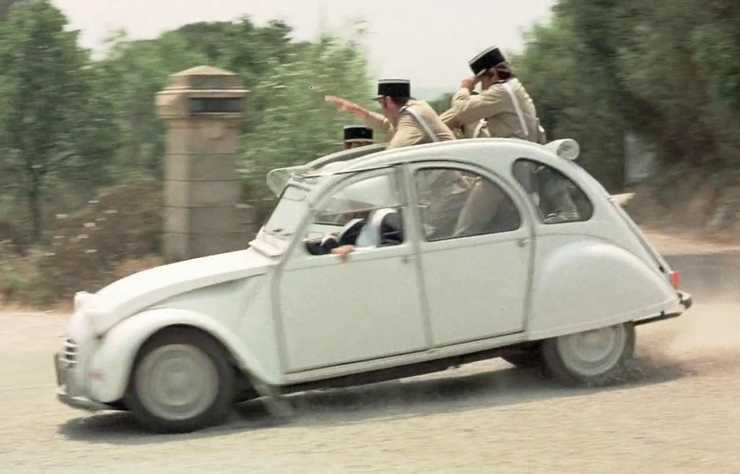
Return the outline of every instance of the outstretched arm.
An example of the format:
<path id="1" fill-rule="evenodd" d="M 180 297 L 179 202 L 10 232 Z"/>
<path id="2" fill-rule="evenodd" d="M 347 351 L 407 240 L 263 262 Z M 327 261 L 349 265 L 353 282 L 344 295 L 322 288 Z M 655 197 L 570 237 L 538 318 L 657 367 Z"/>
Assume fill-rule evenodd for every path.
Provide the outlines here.
<path id="1" fill-rule="evenodd" d="M 383 115 L 370 111 L 355 103 L 339 97 L 333 96 L 325 96 L 325 101 L 335 106 L 338 111 L 350 113 L 354 115 L 371 127 L 384 132 L 390 136 L 393 134 L 394 130 L 391 124 Z"/>

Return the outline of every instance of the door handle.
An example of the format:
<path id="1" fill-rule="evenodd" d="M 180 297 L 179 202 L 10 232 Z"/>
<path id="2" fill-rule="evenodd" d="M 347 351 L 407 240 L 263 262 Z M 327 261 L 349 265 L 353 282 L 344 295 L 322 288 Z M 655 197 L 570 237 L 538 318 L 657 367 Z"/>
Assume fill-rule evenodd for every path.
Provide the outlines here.
<path id="1" fill-rule="evenodd" d="M 524 247 L 528 245 L 529 243 L 529 238 L 522 238 L 517 241 L 518 246 L 520 247 Z"/>
<path id="2" fill-rule="evenodd" d="M 401 258 L 401 262 L 405 264 L 409 263 L 413 260 L 413 256 L 411 255 L 403 255 Z"/>

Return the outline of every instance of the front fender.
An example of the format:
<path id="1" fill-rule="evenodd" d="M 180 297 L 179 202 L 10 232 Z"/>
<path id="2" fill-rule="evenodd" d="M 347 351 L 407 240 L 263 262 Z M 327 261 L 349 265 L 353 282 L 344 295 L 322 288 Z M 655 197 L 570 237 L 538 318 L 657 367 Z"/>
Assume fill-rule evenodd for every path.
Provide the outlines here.
<path id="1" fill-rule="evenodd" d="M 549 245 L 544 243 L 535 273 L 529 322 L 527 330 L 531 339 L 543 339 L 655 316 L 676 306 L 678 299 L 677 293 L 658 270 L 652 268 L 640 258 L 622 248 L 602 240 L 591 239 L 574 241 L 563 245 Z"/>
<path id="2" fill-rule="evenodd" d="M 240 341 L 232 331 L 214 319 L 196 312 L 179 309 L 170 309 L 164 308 L 141 312 L 114 326 L 104 337 L 92 357 L 88 366 L 89 376 L 89 396 L 99 402 L 108 403 L 121 399 L 125 392 L 135 357 L 144 342 L 155 333 L 167 327 L 178 325 L 185 325 L 203 330 L 222 343 L 234 359 L 240 369 L 268 383 L 276 383 L 255 356 Z"/>

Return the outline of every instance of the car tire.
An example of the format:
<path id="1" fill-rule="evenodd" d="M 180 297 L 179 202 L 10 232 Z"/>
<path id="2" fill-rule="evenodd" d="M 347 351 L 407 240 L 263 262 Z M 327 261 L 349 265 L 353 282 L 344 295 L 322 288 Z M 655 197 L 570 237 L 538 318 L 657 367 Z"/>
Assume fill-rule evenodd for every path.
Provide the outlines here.
<path id="1" fill-rule="evenodd" d="M 234 371 L 221 344 L 208 335 L 198 330 L 189 328 L 172 328 L 156 334 L 144 344 L 137 355 L 130 377 L 125 402 L 139 423 L 149 430 L 161 433 L 187 432 L 222 423 L 228 415 L 235 398 Z"/>
<path id="2" fill-rule="evenodd" d="M 567 385 L 578 385 L 597 386 L 614 382 L 622 372 L 626 363 L 632 358 L 635 342 L 635 333 L 634 326 L 630 323 L 625 323 L 589 331 L 566 335 L 547 340 L 542 345 L 542 359 L 546 374 Z"/>

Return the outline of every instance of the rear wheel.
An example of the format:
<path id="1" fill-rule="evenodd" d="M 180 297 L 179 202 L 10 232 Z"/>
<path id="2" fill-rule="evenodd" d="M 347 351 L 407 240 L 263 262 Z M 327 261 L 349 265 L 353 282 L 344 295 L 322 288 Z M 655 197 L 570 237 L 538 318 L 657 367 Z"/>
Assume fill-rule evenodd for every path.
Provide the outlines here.
<path id="1" fill-rule="evenodd" d="M 565 384 L 603 385 L 612 381 L 620 374 L 625 364 L 633 355 L 635 340 L 635 331 L 632 323 L 625 323 L 594 330 L 562 336 L 545 341 L 542 346 L 542 355 L 545 368 L 547 373 Z"/>
<path id="2" fill-rule="evenodd" d="M 203 332 L 187 328 L 174 328 L 158 334 L 145 343 L 138 355 L 130 379 L 125 401 L 139 422 L 146 427 L 157 432 L 187 432 L 222 422 L 228 414 L 234 398 L 234 372 L 221 345 Z"/>

